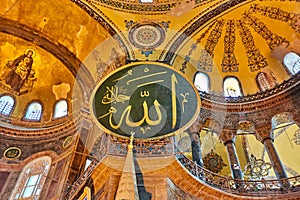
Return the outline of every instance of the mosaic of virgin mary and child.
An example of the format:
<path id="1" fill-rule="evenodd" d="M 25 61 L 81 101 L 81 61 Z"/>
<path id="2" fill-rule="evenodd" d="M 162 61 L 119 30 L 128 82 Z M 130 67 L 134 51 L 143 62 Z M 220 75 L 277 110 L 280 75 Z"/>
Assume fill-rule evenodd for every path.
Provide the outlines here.
<path id="1" fill-rule="evenodd" d="M 36 52 L 32 49 L 27 49 L 25 53 L 25 54 L 22 55 L 13 60 L 10 60 L 6 65 L 5 69 L 6 73 L 4 73 L 4 77 L 1 77 L 2 81 L 7 85 L 15 92 L 18 94 L 22 93 L 26 93 L 32 89 L 33 84 L 36 79 L 35 73 L 33 69 L 32 70 L 33 58 Z"/>

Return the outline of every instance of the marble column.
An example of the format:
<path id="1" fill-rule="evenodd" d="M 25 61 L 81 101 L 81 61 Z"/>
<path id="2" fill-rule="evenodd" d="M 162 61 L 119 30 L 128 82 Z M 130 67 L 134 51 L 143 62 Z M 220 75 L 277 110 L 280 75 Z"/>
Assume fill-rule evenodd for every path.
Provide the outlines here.
<path id="1" fill-rule="evenodd" d="M 275 147 L 272 141 L 273 141 L 273 139 L 271 133 L 271 127 L 268 127 L 263 129 L 257 130 L 256 134 L 256 138 L 263 143 L 265 147 L 271 162 L 273 166 L 274 171 L 276 175 L 277 179 L 286 178 L 287 178 L 287 175 L 280 159 L 277 152 Z"/>
<path id="2" fill-rule="evenodd" d="M 220 139 L 225 146 L 227 151 L 229 163 L 230 163 L 230 168 L 234 179 L 243 179 L 243 173 L 242 173 L 239 161 L 238 156 L 236 152 L 235 144 L 234 143 L 236 138 L 236 134 L 232 131 L 233 132 L 227 131 L 222 131 L 222 133 L 220 135 Z"/>
<path id="3" fill-rule="evenodd" d="M 195 121 L 189 128 L 187 131 L 189 133 L 191 140 L 192 153 L 192 157 L 193 161 L 197 163 L 198 165 L 202 167 L 204 166 L 203 163 L 202 156 L 201 145 L 200 136 L 199 134 L 201 130 L 201 124 L 198 122 L 200 121 Z"/>

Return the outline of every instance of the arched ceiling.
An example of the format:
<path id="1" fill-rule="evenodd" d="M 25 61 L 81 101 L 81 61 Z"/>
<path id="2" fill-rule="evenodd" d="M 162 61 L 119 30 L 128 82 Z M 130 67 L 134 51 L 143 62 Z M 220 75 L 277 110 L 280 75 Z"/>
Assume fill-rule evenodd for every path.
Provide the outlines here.
<path id="1" fill-rule="evenodd" d="M 283 66 L 282 58 L 285 53 L 292 51 L 298 53 L 299 39 L 298 14 L 300 9 L 297 1 L 248 1 L 242 0 L 212 1 L 154 1 L 154 3 L 140 3 L 136 0 L 129 1 L 77 0 L 44 0 L 40 1 L 26 0 L 6 0 L 0 9 L 1 47 L 1 67 L 4 69 L 6 61 L 15 59 L 29 48 L 35 49 L 37 55 L 33 62 L 33 68 L 38 75 L 31 92 L 26 95 L 11 94 L 16 98 L 22 98 L 23 105 L 14 111 L 13 117 L 22 118 L 26 105 L 36 99 L 48 100 L 44 117 L 46 121 L 51 119 L 54 104 L 56 100 L 51 89 L 52 85 L 67 83 L 73 88 L 74 83 L 79 83 L 80 90 L 84 90 L 85 97 L 76 97 L 78 92 L 68 94 L 68 101 L 71 105 L 73 100 L 82 98 L 87 101 L 94 86 L 107 71 L 109 66 L 114 65 L 111 69 L 118 67 L 128 62 L 149 60 L 164 62 L 185 73 L 188 78 L 192 81 L 196 72 L 200 71 L 209 75 L 211 82 L 211 91 L 222 95 L 222 83 L 224 78 L 228 76 L 235 76 L 239 78 L 244 95 L 250 95 L 260 92 L 255 79 L 258 73 L 262 71 L 273 73 L 278 85 L 291 76 Z M 10 86 L 1 81 L 5 87 L 1 88 L 1 94 L 10 93 Z M 205 68 L 200 63 L 211 62 Z M 207 50 L 208 55 L 203 55 L 203 50 Z M 51 86 L 43 87 L 46 82 Z M 64 76 L 51 75 L 58 73 Z M 119 64 L 115 65 L 116 60 Z M 43 72 L 46 68 L 47 73 Z"/>
<path id="2" fill-rule="evenodd" d="M 243 0 L 237 1 L 154 1 L 154 3 L 137 3 L 137 1 L 111 1 L 93 0 L 86 3 L 111 22 L 111 26 L 115 28 L 128 47 L 130 60 L 159 60 L 169 64 L 182 71 L 191 79 L 198 70 L 211 76 L 211 90 L 218 94 L 222 94 L 222 83 L 224 78 L 228 76 L 235 76 L 239 78 L 244 95 L 249 95 L 260 92 L 255 79 L 259 72 L 266 72 L 275 77 L 277 85 L 291 76 L 283 65 L 282 58 L 288 52 L 293 51 L 298 53 L 299 39 L 298 15 L 299 9 L 298 2 L 294 1 L 247 1 Z M 141 26 L 148 30 L 139 35 L 142 31 Z M 157 41 L 148 38 L 157 36 Z M 209 53 L 204 56 L 203 50 Z"/>
<path id="3" fill-rule="evenodd" d="M 96 63 L 87 67 L 83 62 L 88 55 L 100 44 L 109 39 L 106 51 L 119 45 L 110 39 L 111 27 L 106 27 L 90 17 L 84 10 L 69 1 L 60 2 L 52 1 L 6 1 L 1 9 L 0 26 L 0 37 L 1 87 L 0 89 L 1 95 L 11 95 L 15 101 L 15 105 L 10 118 L 17 119 L 23 119 L 27 107 L 31 102 L 36 101 L 40 102 L 43 107 L 42 122 L 52 121 L 53 117 L 54 106 L 57 101 L 61 99 L 66 99 L 69 106 L 69 115 L 73 113 L 72 104 L 80 104 L 80 106 L 74 105 L 74 107 L 80 107 L 84 99 L 89 97 L 83 97 L 84 91 L 88 91 L 93 89 L 97 75 Z M 7 65 L 26 53 L 31 48 L 34 52 L 31 73 L 35 75 L 30 78 L 35 81 L 30 82 L 27 76 L 19 90 L 14 87 L 17 83 L 10 81 L 7 78 L 10 71 L 15 70 Z"/>

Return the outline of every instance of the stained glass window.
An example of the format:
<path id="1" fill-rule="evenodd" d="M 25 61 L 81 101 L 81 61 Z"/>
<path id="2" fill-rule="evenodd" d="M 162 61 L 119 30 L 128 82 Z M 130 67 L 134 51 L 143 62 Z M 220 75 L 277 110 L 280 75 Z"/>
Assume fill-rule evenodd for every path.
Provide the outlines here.
<path id="1" fill-rule="evenodd" d="M 226 77 L 224 80 L 223 84 L 224 94 L 225 97 L 237 97 L 242 96 L 242 94 L 239 80 L 235 77 Z"/>
<path id="2" fill-rule="evenodd" d="M 28 107 L 24 118 L 30 120 L 32 120 L 39 121 L 41 117 L 42 111 L 42 105 L 40 103 L 36 102 L 32 102 Z"/>
<path id="3" fill-rule="evenodd" d="M 62 100 L 58 101 L 55 105 L 54 112 L 54 118 L 57 118 L 65 116 L 69 115 L 68 114 L 68 105 L 66 100 Z"/>
<path id="4" fill-rule="evenodd" d="M 14 105 L 14 99 L 12 97 L 8 96 L 3 96 L 1 97 L 0 98 L 0 113 L 4 115 L 10 115 Z"/>

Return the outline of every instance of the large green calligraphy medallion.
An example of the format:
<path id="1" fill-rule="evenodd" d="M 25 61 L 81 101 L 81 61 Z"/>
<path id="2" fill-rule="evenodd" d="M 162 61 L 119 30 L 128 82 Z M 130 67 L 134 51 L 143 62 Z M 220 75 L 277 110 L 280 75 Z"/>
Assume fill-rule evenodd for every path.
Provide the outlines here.
<path id="1" fill-rule="evenodd" d="M 92 95 L 91 104 L 91 109 L 95 119 L 103 130 L 111 134 L 122 137 L 130 137 L 132 131 L 135 133 L 135 138 L 156 139 L 170 136 L 187 128 L 194 120 L 199 113 L 200 109 L 200 98 L 197 90 L 192 85 L 183 75 L 166 65 L 162 64 L 148 62 L 146 63 L 136 63 L 125 66 L 115 71 L 103 80 L 98 86 Z"/>

